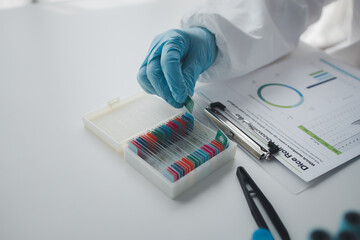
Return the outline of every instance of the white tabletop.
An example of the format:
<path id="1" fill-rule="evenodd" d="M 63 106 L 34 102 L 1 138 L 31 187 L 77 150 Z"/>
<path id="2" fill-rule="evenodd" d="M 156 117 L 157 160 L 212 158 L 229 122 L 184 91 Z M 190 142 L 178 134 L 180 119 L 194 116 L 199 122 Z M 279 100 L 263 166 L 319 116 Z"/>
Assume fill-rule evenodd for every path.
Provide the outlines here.
<path id="1" fill-rule="evenodd" d="M 0 167 L 0 239 L 88 239 L 235 239 L 249 239 L 256 226 L 249 210 L 235 174 L 236 166 L 244 166 L 274 206 L 293 239 L 305 239 L 311 230 L 320 227 L 336 233 L 342 214 L 349 209 L 360 211 L 360 161 L 354 161 L 335 171 L 322 181 L 298 195 L 292 194 L 269 175 L 245 153 L 238 149 L 234 163 L 226 165 L 174 200 L 167 197 L 122 159 L 120 155 L 84 128 L 81 119 L 84 114 L 103 106 L 111 98 L 131 96 L 140 90 L 136 80 L 136 73 L 154 36 L 167 29 L 177 27 L 182 14 L 191 9 L 194 1 L 172 1 L 160 0 L 148 4 L 121 6 L 116 8 L 93 11 L 55 7 L 30 6 L 22 8 L 0 11 Z"/>

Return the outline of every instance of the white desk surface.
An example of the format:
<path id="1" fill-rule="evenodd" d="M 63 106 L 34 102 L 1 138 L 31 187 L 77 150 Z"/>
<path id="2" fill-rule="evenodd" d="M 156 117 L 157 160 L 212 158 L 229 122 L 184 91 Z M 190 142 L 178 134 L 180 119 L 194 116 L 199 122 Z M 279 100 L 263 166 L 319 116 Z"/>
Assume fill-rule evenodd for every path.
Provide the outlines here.
<path id="1" fill-rule="evenodd" d="M 167 197 L 123 160 L 121 156 L 84 128 L 81 119 L 84 114 L 103 106 L 109 100 L 117 96 L 124 97 L 134 94 L 140 90 L 136 80 L 136 73 L 154 36 L 168 28 L 177 27 L 180 17 L 192 7 L 192 1 L 170 1 L 162 0 L 148 4 L 125 6 L 101 11 L 80 11 L 67 15 L 63 9 L 34 6 L 0 11 L 0 223 L 0 240 L 38 239 L 214 239 L 249 239 L 256 226 L 249 210 L 235 174 L 236 167 L 243 164 L 280 215 L 293 239 L 306 239 L 310 231 L 316 227 L 321 227 L 333 232 L 337 230 L 341 216 L 346 210 L 353 209 L 360 211 L 360 161 L 355 161 L 336 171 L 323 181 L 298 195 L 292 194 L 266 173 L 259 165 L 238 149 L 234 163 L 226 165 L 173 201 Z"/>

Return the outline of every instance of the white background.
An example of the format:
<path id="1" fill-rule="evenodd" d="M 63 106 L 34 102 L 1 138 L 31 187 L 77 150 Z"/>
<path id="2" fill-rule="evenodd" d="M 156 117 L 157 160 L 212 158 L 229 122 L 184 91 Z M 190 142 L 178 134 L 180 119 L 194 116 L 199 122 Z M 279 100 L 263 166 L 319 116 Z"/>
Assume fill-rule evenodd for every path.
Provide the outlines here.
<path id="1" fill-rule="evenodd" d="M 52 7 L 34 6 L 0 11 L 0 201 L 0 239 L 202 239 L 249 239 L 256 226 L 234 173 L 238 165 L 244 165 L 278 212 L 293 239 L 305 239 L 313 228 L 322 227 L 332 232 L 337 231 L 342 214 L 349 209 L 360 210 L 359 161 L 353 162 L 332 173 L 323 181 L 299 195 L 290 193 L 238 148 L 235 163 L 224 166 L 175 200 L 171 200 L 127 164 L 122 157 L 84 128 L 80 119 L 84 114 L 103 106 L 109 100 L 117 96 L 126 97 L 140 90 L 136 80 L 136 73 L 154 36 L 168 28 L 177 27 L 180 17 L 194 6 L 194 1 L 170 1 L 162 0 L 147 4 L 133 5 L 98 11 L 73 11 L 68 6 L 56 5 Z"/>

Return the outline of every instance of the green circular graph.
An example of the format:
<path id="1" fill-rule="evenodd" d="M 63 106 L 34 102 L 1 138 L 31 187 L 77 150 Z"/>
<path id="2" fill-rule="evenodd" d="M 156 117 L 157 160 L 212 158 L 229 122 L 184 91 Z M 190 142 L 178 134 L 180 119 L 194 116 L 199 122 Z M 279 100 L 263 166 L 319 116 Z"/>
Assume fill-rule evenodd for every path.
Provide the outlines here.
<path id="1" fill-rule="evenodd" d="M 282 108 L 292 108 L 296 107 L 300 105 L 304 102 L 304 98 L 301 92 L 294 88 L 290 86 L 284 84 L 274 83 L 269 83 L 271 84 L 266 84 L 262 86 L 258 89 L 257 93 L 260 99 L 266 103 L 272 106 Z M 297 94 L 299 95 L 300 99 L 296 104 L 290 105 L 281 105 L 273 103 L 265 99 L 262 94 L 262 90 L 267 87 L 269 87 L 270 86 L 278 86 L 288 88 L 292 90 Z"/>

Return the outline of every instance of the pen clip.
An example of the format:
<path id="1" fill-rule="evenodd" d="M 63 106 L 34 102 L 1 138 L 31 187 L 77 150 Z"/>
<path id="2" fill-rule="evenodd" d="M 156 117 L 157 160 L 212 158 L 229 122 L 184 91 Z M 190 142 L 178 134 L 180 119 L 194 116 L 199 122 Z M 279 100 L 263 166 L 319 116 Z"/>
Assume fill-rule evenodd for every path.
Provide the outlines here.
<path id="1" fill-rule="evenodd" d="M 236 174 L 239 181 L 249 207 L 252 214 L 259 228 L 264 228 L 269 230 L 269 229 L 255 202 L 253 198 L 257 197 L 269 217 L 275 228 L 279 234 L 282 239 L 286 240 L 290 239 L 289 235 L 287 231 L 280 218 L 271 204 L 256 184 L 247 172 L 243 167 L 238 167 Z"/>

